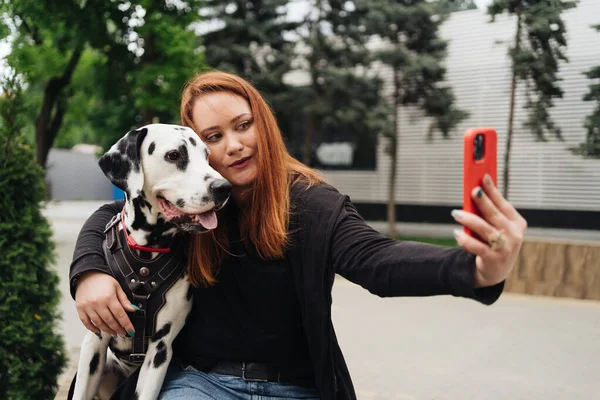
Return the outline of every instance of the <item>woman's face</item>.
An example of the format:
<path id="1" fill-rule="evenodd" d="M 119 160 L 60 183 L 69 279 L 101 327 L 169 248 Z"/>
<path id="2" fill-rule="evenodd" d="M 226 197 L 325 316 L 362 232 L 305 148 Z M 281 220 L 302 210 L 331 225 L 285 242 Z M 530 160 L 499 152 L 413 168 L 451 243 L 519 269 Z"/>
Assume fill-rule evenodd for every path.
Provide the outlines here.
<path id="1" fill-rule="evenodd" d="M 195 102 L 192 109 L 192 117 L 195 130 L 206 144 L 210 151 L 209 162 L 212 167 L 231 183 L 235 190 L 249 186 L 256 180 L 258 172 L 257 167 L 257 150 L 256 133 L 253 116 L 248 103 L 242 97 L 226 92 L 217 92 L 202 95 Z"/>

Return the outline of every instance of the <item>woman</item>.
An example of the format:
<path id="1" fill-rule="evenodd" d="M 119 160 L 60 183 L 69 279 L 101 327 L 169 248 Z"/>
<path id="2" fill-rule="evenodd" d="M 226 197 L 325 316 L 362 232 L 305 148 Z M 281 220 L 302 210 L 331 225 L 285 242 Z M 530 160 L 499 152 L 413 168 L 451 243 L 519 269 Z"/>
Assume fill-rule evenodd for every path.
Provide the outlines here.
<path id="1" fill-rule="evenodd" d="M 194 305 L 190 318 L 174 344 L 174 360 L 163 385 L 160 399 L 189 398 L 246 399 L 255 390 L 267 398 L 355 399 L 355 392 L 331 322 L 331 290 L 335 272 L 380 296 L 423 296 L 443 294 L 472 298 L 485 304 L 492 304 L 502 292 L 503 283 L 516 261 L 527 223 L 486 177 L 483 187 L 474 191 L 473 198 L 484 218 L 458 211 L 451 213 L 457 221 L 485 238 L 495 238 L 492 245 L 455 231 L 455 236 L 462 248 L 448 248 L 410 242 L 399 242 L 380 235 L 364 222 L 348 198 L 322 182 L 318 174 L 294 159 L 287 152 L 272 112 L 255 88 L 238 76 L 211 71 L 193 78 L 184 89 L 181 105 L 182 124 L 192 127 L 210 148 L 210 165 L 233 185 L 232 199 L 220 213 L 218 226 L 214 231 L 189 239 L 189 274 L 195 286 Z M 101 251 L 104 225 L 123 207 L 121 202 L 101 207 L 86 223 L 79 236 L 70 276 L 79 316 L 88 329 L 123 335 L 134 328 L 125 312 L 134 310 L 115 280 L 107 274 Z M 266 382 L 248 382 L 239 377 L 249 362 Z"/>

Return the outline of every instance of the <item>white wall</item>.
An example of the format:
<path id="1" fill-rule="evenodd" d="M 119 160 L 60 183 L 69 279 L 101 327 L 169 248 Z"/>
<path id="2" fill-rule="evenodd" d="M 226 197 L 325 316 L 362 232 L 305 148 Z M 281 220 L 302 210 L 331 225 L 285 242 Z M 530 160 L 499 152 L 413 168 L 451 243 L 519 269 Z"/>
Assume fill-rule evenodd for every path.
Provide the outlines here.
<path id="1" fill-rule="evenodd" d="M 113 199 L 113 186 L 104 175 L 98 165 L 97 158 L 94 154 L 80 153 L 62 149 L 51 149 L 48 156 L 46 179 L 49 195 L 52 200 L 108 200 Z"/>
<path id="2" fill-rule="evenodd" d="M 449 41 L 449 55 L 446 61 L 448 82 L 453 87 L 458 107 L 470 111 L 470 117 L 460 125 L 449 140 L 443 140 L 439 134 L 432 144 L 425 140 L 429 122 L 417 112 L 402 112 L 400 117 L 399 140 L 399 162 L 396 199 L 400 204 L 460 205 L 462 201 L 462 132 L 469 127 L 490 126 L 498 130 L 498 174 L 501 187 L 508 115 L 510 83 L 510 66 L 506 45 L 514 36 L 516 19 L 500 16 L 495 23 L 488 23 L 489 18 L 482 9 L 453 13 L 441 30 L 441 35 Z M 600 23 L 600 0 L 581 0 L 578 7 L 563 14 L 568 33 L 567 55 L 571 63 L 561 65 L 560 75 L 563 80 L 560 84 L 564 92 L 564 98 L 556 101 L 550 115 L 562 130 L 565 142 L 552 141 L 545 143 L 535 143 L 533 136 L 521 126 L 526 117 L 523 92 L 519 90 L 511 164 L 511 175 L 509 199 L 518 207 L 540 209 L 600 210 L 600 160 L 587 160 L 573 154 L 566 148 L 576 146 L 585 139 L 584 119 L 594 108 L 593 102 L 583 102 L 582 98 L 590 83 L 582 72 L 600 64 L 600 34 L 589 26 Z M 358 202 L 385 203 L 390 160 L 379 143 L 377 170 L 368 172 L 329 171 L 324 174 L 329 182 Z M 382 75 L 391 83 L 390 70 Z"/>

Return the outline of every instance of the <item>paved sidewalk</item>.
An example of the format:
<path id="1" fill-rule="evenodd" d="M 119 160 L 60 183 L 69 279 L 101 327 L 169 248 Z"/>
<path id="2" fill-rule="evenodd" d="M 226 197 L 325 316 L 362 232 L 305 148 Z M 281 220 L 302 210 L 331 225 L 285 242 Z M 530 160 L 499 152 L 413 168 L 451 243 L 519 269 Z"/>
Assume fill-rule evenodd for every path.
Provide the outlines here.
<path id="1" fill-rule="evenodd" d="M 600 398 L 600 302 L 558 299 L 506 294 L 492 307 L 486 307 L 469 300 L 446 297 L 381 299 L 339 277 L 334 287 L 333 316 L 337 335 L 347 360 L 360 400 L 385 400 L 389 399 L 416 400 L 520 399 L 567 400 Z M 79 320 L 68 287 L 68 272 L 75 240 L 85 219 L 104 202 L 62 202 L 48 204 L 44 211 L 51 221 L 57 248 L 57 269 L 61 279 L 60 288 L 63 295 L 60 305 L 63 319 L 57 329 L 64 335 L 71 359 L 71 368 L 60 377 L 61 390 L 55 399 L 63 400 L 73 375 L 85 329 Z M 411 235 L 423 236 L 444 229 L 444 237 L 452 228 L 413 226 L 403 226 L 401 232 Z"/>

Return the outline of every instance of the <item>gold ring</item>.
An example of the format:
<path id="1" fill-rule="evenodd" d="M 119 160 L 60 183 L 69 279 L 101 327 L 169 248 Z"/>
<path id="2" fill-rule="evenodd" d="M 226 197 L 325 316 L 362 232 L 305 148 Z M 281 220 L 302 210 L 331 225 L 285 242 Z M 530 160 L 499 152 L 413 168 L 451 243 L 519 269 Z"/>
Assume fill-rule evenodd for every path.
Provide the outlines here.
<path id="1" fill-rule="evenodd" d="M 492 234 L 488 237 L 488 242 L 492 250 L 496 250 L 500 249 L 504 247 L 506 243 L 503 230 L 499 230 Z"/>

